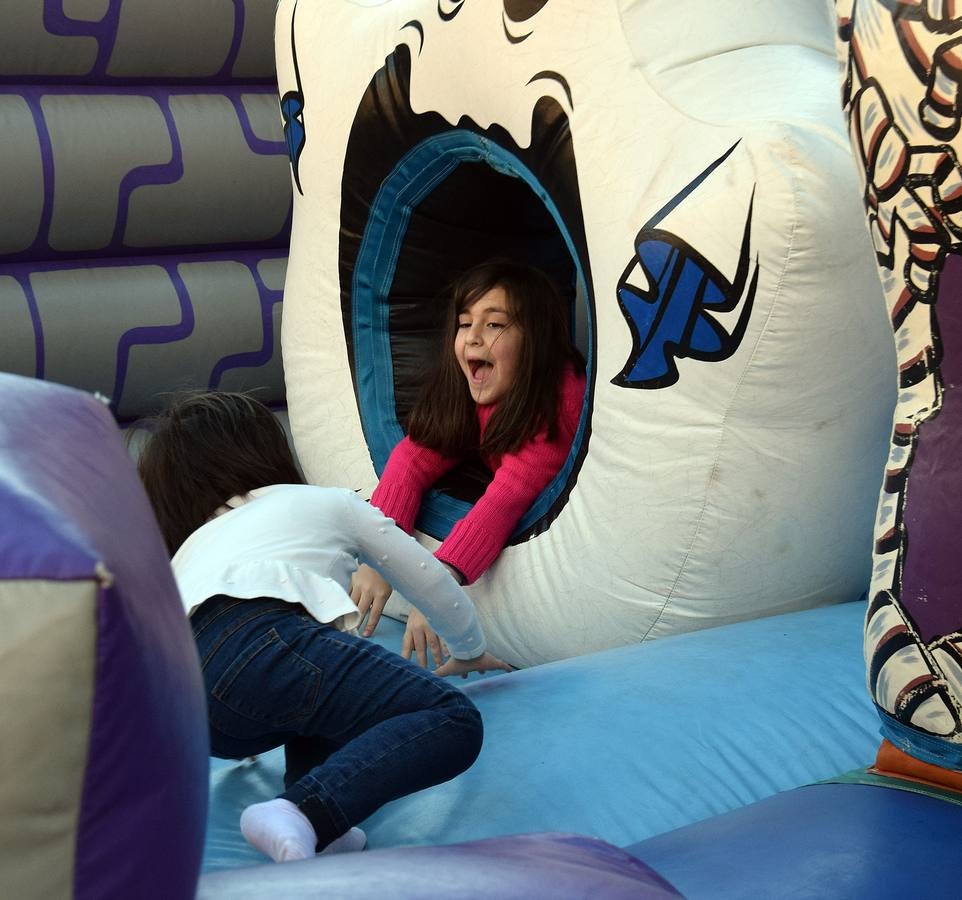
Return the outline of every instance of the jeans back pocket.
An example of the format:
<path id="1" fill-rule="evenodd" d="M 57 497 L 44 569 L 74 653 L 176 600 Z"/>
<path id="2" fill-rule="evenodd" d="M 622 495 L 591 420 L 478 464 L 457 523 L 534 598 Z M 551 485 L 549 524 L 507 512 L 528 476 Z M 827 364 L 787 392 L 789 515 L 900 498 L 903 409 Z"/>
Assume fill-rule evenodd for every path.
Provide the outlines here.
<path id="1" fill-rule="evenodd" d="M 275 728 L 296 725 L 310 716 L 316 710 L 323 678 L 322 671 L 291 649 L 273 626 L 246 644 L 209 688 L 212 697 L 237 714 Z"/>

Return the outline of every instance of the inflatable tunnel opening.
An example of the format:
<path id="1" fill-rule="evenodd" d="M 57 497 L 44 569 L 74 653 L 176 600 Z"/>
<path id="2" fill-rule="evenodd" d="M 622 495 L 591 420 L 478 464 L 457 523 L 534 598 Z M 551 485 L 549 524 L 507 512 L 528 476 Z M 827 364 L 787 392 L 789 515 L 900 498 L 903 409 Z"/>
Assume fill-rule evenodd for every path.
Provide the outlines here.
<path id="1" fill-rule="evenodd" d="M 397 420 L 403 423 L 416 400 L 425 376 L 443 348 L 440 344 L 451 281 L 460 273 L 491 258 L 514 258 L 536 265 L 548 274 L 557 287 L 561 303 L 575 341 L 580 333 L 582 354 L 588 355 L 583 297 L 576 265 L 549 211 L 522 180 L 498 172 L 484 163 L 463 163 L 423 201 L 412 218 L 399 258 L 390 296 L 390 340 Z M 470 504 L 481 496 L 492 475 L 479 459 L 465 461 L 438 483 L 439 492 Z"/>
<path id="2" fill-rule="evenodd" d="M 460 273 L 493 257 L 517 259 L 540 267 L 555 281 L 573 339 L 588 362 L 589 385 L 593 384 L 593 306 L 573 150 L 566 115 L 551 98 L 543 98 L 533 112 L 531 145 L 521 149 L 500 126 L 483 129 L 464 116 L 455 128 L 435 113 L 415 114 L 409 105 L 409 54 L 404 46 L 397 48 L 373 79 L 360 103 L 348 145 L 342 185 L 340 269 L 343 321 L 362 426 L 375 471 L 380 474 L 394 445 L 404 436 L 404 422 L 438 356 L 449 285 Z M 492 475 L 479 459 L 461 464 L 425 498 L 417 527 L 441 540 L 484 490 Z M 511 541 L 518 542 L 544 529 L 564 505 L 584 455 L 590 407 L 589 386 L 578 431 L 567 463 L 522 519 Z"/>
<path id="3" fill-rule="evenodd" d="M 395 216 L 384 210 L 396 204 L 392 190 L 382 191 L 370 214 L 368 232 L 382 232 L 382 222 L 398 219 L 391 235 L 383 233 L 363 247 L 364 271 L 381 272 L 380 284 L 369 290 L 361 278 L 354 279 L 352 331 L 359 359 L 374 359 L 373 376 L 357 382 L 365 433 L 378 473 L 403 431 L 403 425 L 439 355 L 450 285 L 461 272 L 492 258 L 510 258 L 536 265 L 547 273 L 555 284 L 573 339 L 587 360 L 592 358 L 590 343 L 591 325 L 583 273 L 562 224 L 555 218 L 540 186 L 530 182 L 530 173 L 517 173 L 515 161 L 498 156 L 496 169 L 488 160 L 460 159 L 439 184 L 433 182 L 429 192 Z M 492 477 L 488 469 L 479 458 L 464 461 L 438 483 L 426 500 L 417 527 L 440 539 L 481 495 Z M 566 490 L 586 430 L 582 421 L 569 464 L 539 497 L 513 536 L 518 541 L 536 531 Z M 433 152 L 433 148 L 420 147 L 414 153 Z"/>
<path id="4" fill-rule="evenodd" d="M 390 292 L 390 336 L 397 416 L 403 422 L 414 403 L 425 372 L 425 361 L 433 362 L 439 349 L 451 282 L 464 271 L 491 258 L 513 258 L 543 269 L 556 285 L 573 335 L 583 354 L 587 357 L 585 317 L 577 269 L 559 230 L 547 209 L 522 180 L 498 172 L 484 163 L 461 163 L 450 176 L 425 198 L 411 218 L 400 253 Z"/>

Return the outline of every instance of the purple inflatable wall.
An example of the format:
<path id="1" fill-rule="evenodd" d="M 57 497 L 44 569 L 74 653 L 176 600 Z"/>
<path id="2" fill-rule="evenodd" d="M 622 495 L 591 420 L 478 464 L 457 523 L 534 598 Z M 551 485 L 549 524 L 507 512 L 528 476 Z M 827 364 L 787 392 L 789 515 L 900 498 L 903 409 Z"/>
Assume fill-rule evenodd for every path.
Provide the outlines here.
<path id="1" fill-rule="evenodd" d="M 108 409 L 85 393 L 0 373 L 0 602 L 6 618 L 0 666 L 0 686 L 5 710 L 3 807 L 0 811 L 4 831 L 0 849 L 0 892 L 5 896 L 73 896 L 79 898 L 192 898 L 199 871 L 206 819 L 208 759 L 206 710 L 198 660 L 157 525 Z"/>

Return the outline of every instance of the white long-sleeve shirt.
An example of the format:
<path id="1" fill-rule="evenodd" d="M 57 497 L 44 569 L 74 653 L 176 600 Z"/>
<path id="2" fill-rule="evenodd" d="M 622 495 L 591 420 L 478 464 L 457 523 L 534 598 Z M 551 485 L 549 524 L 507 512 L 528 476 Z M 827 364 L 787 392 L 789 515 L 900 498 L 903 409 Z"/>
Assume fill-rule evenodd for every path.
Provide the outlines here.
<path id="1" fill-rule="evenodd" d="M 358 560 L 375 568 L 424 614 L 430 624 L 444 639 L 455 659 L 472 659 L 485 652 L 485 641 L 472 601 L 442 564 L 391 520 L 347 489 L 299 485 L 274 485 L 253 490 L 244 497 L 230 498 L 226 509 L 192 533 L 173 556 L 172 566 L 188 616 L 209 597 L 222 594 L 241 599 L 268 597 L 301 604 L 316 619 L 345 631 L 356 628 L 360 616 L 348 592 Z"/>

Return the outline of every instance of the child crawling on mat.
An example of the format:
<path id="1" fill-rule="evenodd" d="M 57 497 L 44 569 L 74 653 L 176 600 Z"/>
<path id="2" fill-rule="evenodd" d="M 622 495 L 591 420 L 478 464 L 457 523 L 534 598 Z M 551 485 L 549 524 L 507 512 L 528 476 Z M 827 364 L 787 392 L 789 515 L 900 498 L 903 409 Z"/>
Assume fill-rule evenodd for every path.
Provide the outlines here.
<path id="1" fill-rule="evenodd" d="M 482 743 L 482 721 L 476 708 L 462 692 L 439 677 L 509 667 L 488 653 L 472 602 L 440 562 L 378 511 L 347 490 L 304 485 L 281 427 L 267 407 L 241 393 L 205 392 L 177 401 L 158 417 L 138 462 L 139 471 L 162 531 L 199 651 L 207 695 L 211 753 L 220 758 L 242 759 L 284 745 L 286 768 L 283 791 L 277 798 L 245 808 L 239 824 L 246 840 L 276 861 L 303 859 L 316 853 L 363 849 L 367 837 L 356 825 L 388 801 L 453 778 L 474 763 Z M 447 643 L 451 656 L 433 674 L 354 633 L 361 617 L 348 592 L 358 559 L 366 562 L 403 590 Z"/>

